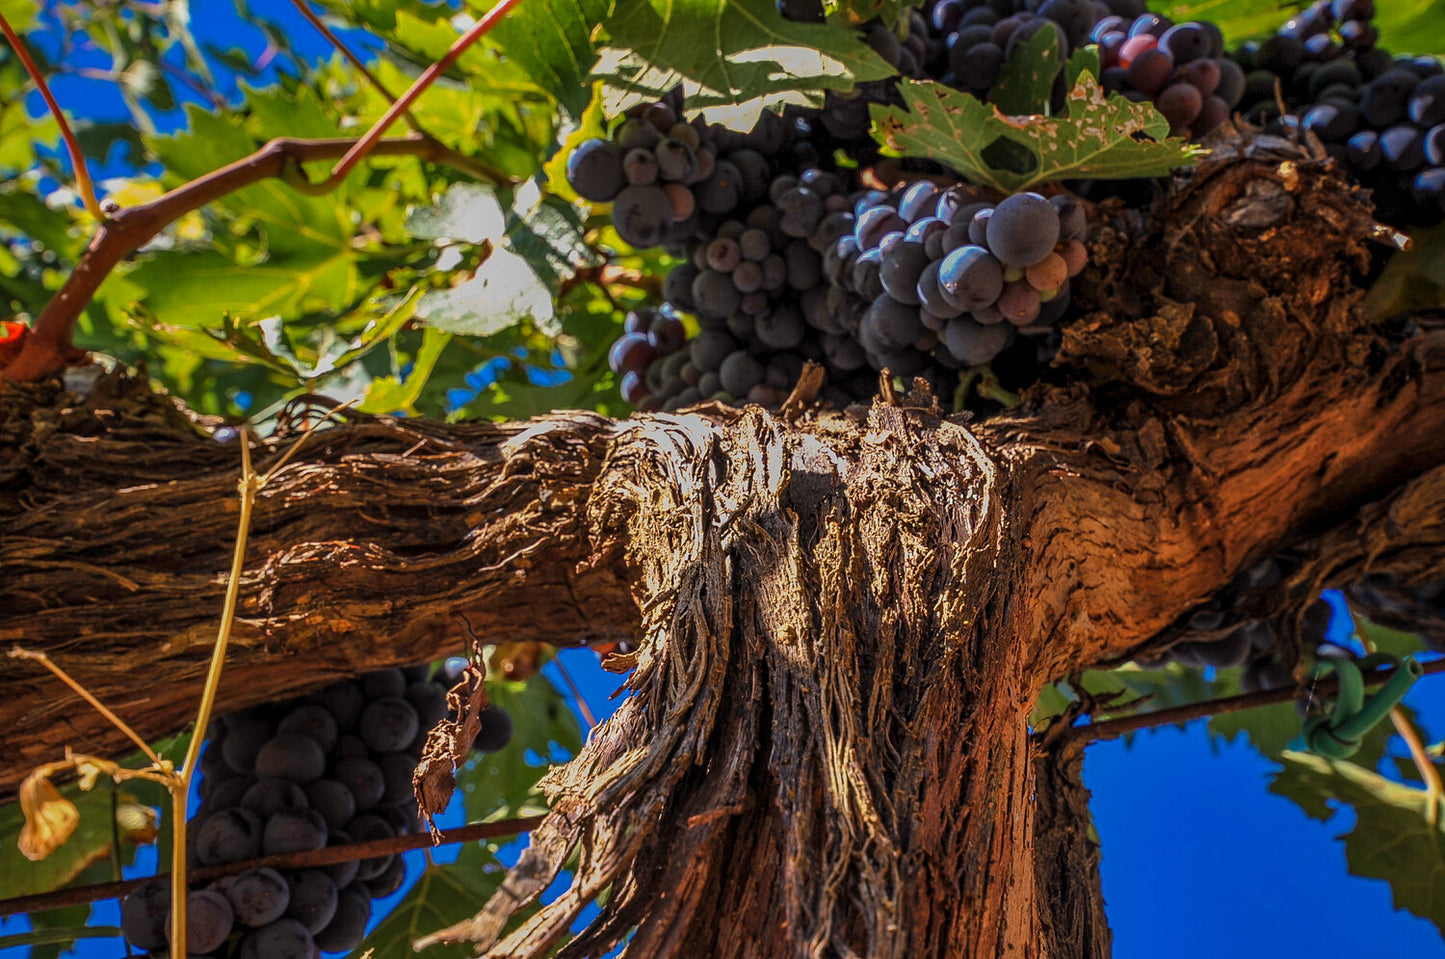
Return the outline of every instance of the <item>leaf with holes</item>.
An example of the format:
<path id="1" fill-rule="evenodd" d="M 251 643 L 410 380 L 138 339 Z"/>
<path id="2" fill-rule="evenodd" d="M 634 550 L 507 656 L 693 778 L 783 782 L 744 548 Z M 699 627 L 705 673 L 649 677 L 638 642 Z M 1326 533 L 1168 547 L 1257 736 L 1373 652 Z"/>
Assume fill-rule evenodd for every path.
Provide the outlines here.
<path id="1" fill-rule="evenodd" d="M 1122 179 L 1163 175 L 1193 162 L 1203 151 L 1180 138 L 1167 139 L 1168 123 L 1150 104 L 1136 104 L 1118 96 L 1107 96 L 1091 75 L 1084 72 L 1067 96 L 1064 116 L 1009 116 L 971 96 L 928 81 L 902 80 L 898 89 L 907 107 L 872 105 L 875 139 L 893 155 L 929 158 L 953 167 L 969 180 L 1011 193 L 1045 182 L 1076 178 Z"/>

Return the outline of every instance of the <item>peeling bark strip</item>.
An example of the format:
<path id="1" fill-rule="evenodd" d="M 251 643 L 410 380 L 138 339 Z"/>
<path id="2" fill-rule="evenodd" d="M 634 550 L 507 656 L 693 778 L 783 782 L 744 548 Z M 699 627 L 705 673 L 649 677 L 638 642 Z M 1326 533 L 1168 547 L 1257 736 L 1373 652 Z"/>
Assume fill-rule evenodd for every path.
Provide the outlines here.
<path id="1" fill-rule="evenodd" d="M 1146 647 L 1253 560 L 1361 517 L 1374 524 L 1439 501 L 1440 473 L 1409 504 L 1388 494 L 1445 461 L 1445 315 L 1374 330 L 1359 312 L 1355 276 L 1370 223 L 1361 199 L 1321 164 L 1263 140 L 1224 149 L 1161 202 L 1158 221 L 1106 209 L 1078 300 L 1091 312 L 1067 331 L 1066 354 L 1083 380 L 1031 393 L 1029 405 L 978 426 L 941 417 L 926 396 L 889 397 L 865 415 L 739 413 L 713 407 L 619 423 L 580 413 L 512 425 L 444 425 L 359 416 L 314 438 L 261 496 L 223 703 L 229 709 L 318 687 L 334 677 L 455 650 L 461 609 L 489 641 L 642 638 L 630 699 L 547 784 L 553 809 L 518 868 L 476 918 L 438 937 L 476 941 L 494 956 L 541 956 L 586 905 L 608 891 L 603 915 L 560 955 L 597 955 L 635 928 L 627 954 L 642 957 L 1097 957 L 1109 948 L 1076 751 L 1047 756 L 1027 737 L 1026 714 L 1042 682 Z M 110 375 L 82 402 L 52 387 L 0 392 L 0 645 L 22 642 L 50 653 L 149 736 L 173 731 L 192 710 L 230 553 L 237 455 L 135 381 Z M 121 741 L 33 668 L 0 660 L 0 789 L 67 744 L 123 751 Z M 581 857 L 572 888 L 502 939 L 506 919 L 547 886 L 573 853 Z M 1392 563 L 1409 550 L 1408 531 L 1387 538 Z"/>

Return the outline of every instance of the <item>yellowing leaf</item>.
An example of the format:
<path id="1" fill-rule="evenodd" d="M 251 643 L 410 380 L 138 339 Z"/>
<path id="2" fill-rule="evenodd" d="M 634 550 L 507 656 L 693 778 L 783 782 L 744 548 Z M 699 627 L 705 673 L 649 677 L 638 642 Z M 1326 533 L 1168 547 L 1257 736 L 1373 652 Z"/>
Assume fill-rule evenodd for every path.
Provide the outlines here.
<path id="1" fill-rule="evenodd" d="M 18 845 L 22 853 L 33 862 L 44 859 L 67 841 L 78 826 L 80 817 L 74 804 L 62 796 L 49 779 L 49 768 L 43 767 L 33 772 L 22 784 L 19 792 L 20 804 L 26 821 L 18 839 Z"/>

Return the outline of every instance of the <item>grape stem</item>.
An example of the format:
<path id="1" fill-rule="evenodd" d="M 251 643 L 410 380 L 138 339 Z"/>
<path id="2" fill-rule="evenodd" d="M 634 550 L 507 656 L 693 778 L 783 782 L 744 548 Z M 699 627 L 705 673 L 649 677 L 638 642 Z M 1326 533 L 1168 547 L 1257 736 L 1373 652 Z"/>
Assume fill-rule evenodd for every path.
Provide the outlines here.
<path id="1" fill-rule="evenodd" d="M 1048 743 L 1063 738 L 1100 742 L 1115 739 L 1134 731 L 1291 701 L 1299 697 L 1304 688 L 1292 685 L 1151 711 L 1074 726 L 1057 721 L 1036 735 L 1037 740 Z M 1391 667 L 1364 672 L 1363 676 L 1366 686 L 1378 685 L 1387 681 L 1395 672 Z M 1445 672 L 1445 658 L 1422 664 L 1422 675 L 1432 675 Z M 1330 693 L 1338 686 L 1337 677 L 1332 676 L 1319 680 L 1314 687 L 1315 692 Z"/>
<path id="2" fill-rule="evenodd" d="M 4 15 L 0 12 L 0 29 L 15 52 L 57 123 L 74 171 L 77 188 L 86 209 L 96 220 L 103 221 L 108 218 L 99 201 L 80 145 L 62 110 L 52 94 L 42 72 Z"/>
<path id="3" fill-rule="evenodd" d="M 186 954 L 187 827 L 186 806 L 190 785 L 213 710 L 233 623 L 253 505 L 264 480 L 253 471 L 250 452 L 249 431 L 242 427 L 240 439 L 242 474 L 238 486 L 240 502 L 237 535 L 226 590 L 221 620 L 193 732 L 177 780 L 170 788 L 173 826 L 172 869 L 172 904 L 171 955 Z"/>
<path id="4" fill-rule="evenodd" d="M 295 179 L 301 163 L 342 157 L 355 143 L 351 138 L 307 139 L 283 138 L 272 140 L 252 154 L 195 179 L 150 202 L 119 210 L 104 220 L 65 283 L 44 308 L 24 338 L 20 353 L 7 365 L 0 368 L 0 377 L 30 383 L 52 374 L 74 360 L 73 337 L 74 325 L 110 272 L 177 219 L 231 193 L 270 178 Z M 449 166 L 494 186 L 512 181 L 510 177 L 427 136 L 410 135 L 380 141 L 372 152 L 379 156 L 410 156 Z"/>
<path id="5" fill-rule="evenodd" d="M 311 8 L 307 0 L 291 0 L 292 4 L 311 25 L 370 83 L 372 87 L 390 103 L 394 104 L 397 98 L 366 65 L 316 14 Z M 402 112 L 403 119 L 414 132 L 420 134 L 425 133 L 415 115 L 408 109 Z"/>

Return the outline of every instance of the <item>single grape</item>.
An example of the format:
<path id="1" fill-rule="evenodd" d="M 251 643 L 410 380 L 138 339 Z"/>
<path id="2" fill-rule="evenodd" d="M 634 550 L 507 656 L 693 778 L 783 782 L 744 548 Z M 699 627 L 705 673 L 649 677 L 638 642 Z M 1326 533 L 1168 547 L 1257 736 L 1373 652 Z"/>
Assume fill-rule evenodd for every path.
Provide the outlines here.
<path id="1" fill-rule="evenodd" d="M 692 295 L 697 311 L 706 316 L 718 318 L 725 318 L 737 310 L 742 296 L 727 274 L 705 269 L 698 276 L 693 284 Z"/>
<path id="2" fill-rule="evenodd" d="M 881 268 L 883 260 L 883 253 L 876 247 L 860 254 L 855 261 L 851 274 L 851 288 L 866 301 L 874 301 L 884 293 L 881 278 Z"/>
<path id="3" fill-rule="evenodd" d="M 200 956 L 217 950 L 230 935 L 235 923 L 232 907 L 226 896 L 217 891 L 200 890 L 188 893 L 186 903 L 186 936 L 188 956 Z M 173 919 L 168 913 L 165 926 L 169 932 Z"/>
<path id="4" fill-rule="evenodd" d="M 642 249 L 658 246 L 662 242 L 668 226 L 673 220 L 673 205 L 664 190 L 656 186 L 629 186 L 619 192 L 614 201 L 612 212 L 614 227 L 623 241 L 636 248 Z"/>
<path id="5" fill-rule="evenodd" d="M 250 775 L 254 773 L 257 755 L 272 737 L 273 727 L 271 723 L 257 716 L 245 715 L 233 719 L 222 746 L 222 755 L 226 764 L 236 773 Z"/>
<path id="6" fill-rule="evenodd" d="M 260 817 L 248 809 L 234 808 L 219 811 L 209 816 L 198 831 L 196 850 L 198 860 L 205 865 L 212 865 L 240 861 L 257 857 L 261 851 L 262 825 Z"/>
<path id="7" fill-rule="evenodd" d="M 284 915 L 299 922 L 313 935 L 325 928 L 333 919 L 338 907 L 338 890 L 331 878 L 321 869 L 308 869 L 289 874 L 286 879 L 289 896 L 289 903 Z"/>
<path id="8" fill-rule="evenodd" d="M 307 809 L 298 811 L 284 811 L 271 816 L 265 823 L 262 842 L 262 852 L 267 856 L 325 848 L 329 832 L 325 819 L 315 810 Z"/>
<path id="9" fill-rule="evenodd" d="M 855 227 L 855 234 L 858 240 L 860 250 L 866 252 L 876 248 L 887 233 L 905 231 L 908 225 L 890 206 L 875 206 L 864 211 L 857 219 Z"/>
<path id="10" fill-rule="evenodd" d="M 325 752 L 329 752 L 335 745 L 339 732 L 338 725 L 334 716 L 324 706 L 313 703 L 302 703 L 289 711 L 282 719 L 277 727 L 277 733 L 295 733 L 309 736 L 317 742 Z"/>
<path id="11" fill-rule="evenodd" d="M 404 696 L 417 712 L 419 724 L 423 730 L 430 729 L 447 716 L 448 708 L 446 701 L 447 689 L 438 682 L 428 681 L 415 681 L 409 684 L 405 692 Z"/>
<path id="12" fill-rule="evenodd" d="M 1135 56 L 1126 68 L 1126 74 L 1129 84 L 1136 90 L 1151 96 L 1158 93 L 1168 81 L 1174 70 L 1175 64 L 1171 56 L 1162 50 L 1151 49 L 1142 51 Z"/>
<path id="13" fill-rule="evenodd" d="M 1430 128 L 1445 121 L 1445 76 L 1436 75 L 1421 80 L 1411 93 L 1407 109 L 1409 119 L 1422 128 Z"/>
<path id="14" fill-rule="evenodd" d="M 900 242 L 885 256 L 880 267 L 880 277 L 884 290 L 895 300 L 901 303 L 917 305 L 921 302 L 918 293 L 919 278 L 931 260 L 921 243 Z"/>
<path id="15" fill-rule="evenodd" d="M 1378 140 L 1381 153 L 1381 162 L 1386 169 L 1403 172 L 1413 171 L 1424 162 L 1424 137 L 1420 130 L 1408 124 L 1400 124 L 1389 128 L 1381 133 Z"/>
<path id="16" fill-rule="evenodd" d="M 1057 212 L 1049 201 L 1036 193 L 1020 193 L 1007 198 L 997 206 L 988 221 L 986 236 L 989 250 L 1006 266 L 1026 267 L 1041 260 L 1053 249 L 1060 236 L 1060 222 Z M 945 277 L 945 290 L 949 286 Z"/>
<path id="17" fill-rule="evenodd" d="M 755 326 L 756 336 L 761 343 L 769 348 L 782 350 L 791 349 L 802 343 L 806 335 L 806 328 L 802 316 L 795 310 L 785 305 L 780 305 L 765 315 L 758 317 Z M 746 390 L 729 390 L 734 393 L 745 394 Z M 721 373 L 728 368 L 725 362 Z"/>
<path id="18" fill-rule="evenodd" d="M 327 709 L 335 719 L 339 731 L 346 731 L 352 728 L 364 707 L 366 699 L 361 689 L 353 682 L 343 681 L 327 687 L 312 697 L 313 701 Z"/>
<path id="19" fill-rule="evenodd" d="M 406 753 L 389 753 L 377 757 L 374 761 L 382 771 L 385 787 L 383 802 L 392 803 L 414 802 L 414 795 L 412 777 L 417 764 L 416 758 Z"/>
<path id="20" fill-rule="evenodd" d="M 511 740 L 513 731 L 513 722 L 509 713 L 501 707 L 490 706 L 480 712 L 478 717 L 481 724 L 480 729 L 472 745 L 473 750 L 483 752 L 497 752 L 504 748 Z"/>
<path id="21" fill-rule="evenodd" d="M 885 294 L 874 301 L 865 314 L 860 325 L 860 337 L 867 347 L 871 341 L 884 351 L 899 350 L 912 344 L 924 331 L 917 306 L 903 303 Z"/>
<path id="22" fill-rule="evenodd" d="M 578 195 L 592 202 L 611 202 L 625 186 L 623 166 L 623 150 L 619 145 L 602 139 L 591 139 L 580 144 L 568 157 L 566 169 L 567 181 Z"/>
<path id="23" fill-rule="evenodd" d="M 284 733 L 274 736 L 258 753 L 255 763 L 256 776 L 260 779 L 285 779 L 304 785 L 322 777 L 326 767 L 326 754 L 319 743 L 308 735 Z"/>
<path id="24" fill-rule="evenodd" d="M 949 320 L 941 338 L 942 345 L 964 366 L 975 366 L 990 362 L 1011 343 L 1015 335 L 1015 328 L 1009 324 L 984 325 L 965 315 Z"/>
<path id="25" fill-rule="evenodd" d="M 672 136 L 664 137 L 652 150 L 658 164 L 659 176 L 664 180 L 683 183 L 692 183 L 697 179 L 699 172 L 698 157 L 693 146 Z"/>
<path id="26" fill-rule="evenodd" d="M 231 905 L 236 922 L 246 927 L 255 928 L 269 924 L 285 914 L 290 898 L 286 879 L 274 869 L 261 868 L 246 871 L 237 876 L 225 887 L 225 895 Z"/>
<path id="27" fill-rule="evenodd" d="M 365 809 L 381 801 L 385 793 L 385 781 L 382 772 L 375 763 L 367 759 L 354 758 L 337 762 L 332 771 L 333 778 L 345 785 L 353 793 L 356 809 Z"/>
<path id="28" fill-rule="evenodd" d="M 826 212 L 823 197 L 815 191 L 805 186 L 800 185 L 784 193 L 777 199 L 776 204 L 781 214 L 778 227 L 788 236 L 798 238 L 807 237 L 816 229 Z"/>
<path id="29" fill-rule="evenodd" d="M 169 883 L 164 879 L 154 879 L 124 897 L 121 904 L 121 926 L 123 935 L 132 946 L 147 950 L 162 950 L 168 942 L 168 920 L 171 899 Z"/>
<path id="30" fill-rule="evenodd" d="M 1204 101 L 1201 91 L 1194 85 L 1187 83 L 1173 83 L 1159 92 L 1155 102 L 1159 111 L 1171 125 L 1171 131 L 1186 130 L 1202 110 Z"/>
<path id="31" fill-rule="evenodd" d="M 1017 326 L 1027 326 L 1039 316 L 1041 305 L 1039 292 L 1023 280 L 1006 283 L 997 300 L 998 308 L 1009 321 Z"/>
<path id="32" fill-rule="evenodd" d="M 1051 253 L 1042 260 L 1026 269 L 1025 276 L 1029 285 L 1041 293 L 1058 290 L 1069 278 L 1068 265 L 1063 257 L 1056 252 Z"/>
<path id="33" fill-rule="evenodd" d="M 920 180 L 909 186 L 900 197 L 897 210 L 899 216 L 910 224 L 925 217 L 931 216 L 936 209 L 941 187 L 927 180 Z"/>
<path id="34" fill-rule="evenodd" d="M 241 807 L 253 811 L 264 820 L 281 811 L 294 811 L 309 808 L 309 802 L 306 794 L 301 785 L 292 780 L 273 778 L 258 781 L 247 790 L 240 803 Z"/>
<path id="35" fill-rule="evenodd" d="M 1158 49 L 1169 54 L 1175 63 L 1184 64 L 1208 56 L 1210 41 L 1201 24 L 1190 22 L 1175 25 L 1169 28 L 1159 37 Z"/>
<path id="36" fill-rule="evenodd" d="M 318 946 L 311 934 L 302 924 L 291 918 L 282 918 L 264 926 L 247 932 L 241 941 L 237 959 L 313 959 Z"/>
<path id="37" fill-rule="evenodd" d="M 374 753 L 396 752 L 405 749 L 415 737 L 420 727 L 417 712 L 402 696 L 387 696 L 372 702 L 364 709 L 357 726 L 361 738 Z M 646 358 L 649 363 L 655 354 L 654 350 L 653 355 Z M 648 351 L 653 350 L 648 343 Z"/>
<path id="38" fill-rule="evenodd" d="M 695 188 L 697 203 L 703 211 L 716 215 L 722 215 L 730 212 L 736 208 L 744 192 L 744 180 L 742 172 L 732 163 L 725 160 L 717 162 L 711 175 Z"/>
<path id="39" fill-rule="evenodd" d="M 640 118 L 628 118 L 613 133 L 613 141 L 624 150 L 628 151 L 639 148 L 650 150 L 660 140 L 660 133 L 655 127 Z"/>
<path id="40" fill-rule="evenodd" d="M 406 876 L 406 865 L 404 859 L 399 856 L 394 858 L 384 871 L 378 876 L 364 882 L 373 898 L 382 898 L 393 894 L 404 884 Z"/>
<path id="41" fill-rule="evenodd" d="M 315 945 L 326 952 L 349 952 L 362 942 L 371 912 L 370 898 L 358 892 L 354 886 L 347 886 L 339 889 L 336 910 L 330 922 L 315 937 Z"/>
<path id="42" fill-rule="evenodd" d="M 971 311 L 994 302 L 1003 288 L 1003 268 L 998 258 L 982 247 L 969 245 L 949 253 L 939 264 L 938 285 L 946 300 L 956 308 Z"/>
<path id="43" fill-rule="evenodd" d="M 715 238 L 707 247 L 706 260 L 709 269 L 723 273 L 728 273 L 735 269 L 742 261 L 742 253 L 739 243 L 735 240 L 724 237 Z"/>
<path id="44" fill-rule="evenodd" d="M 354 842 L 365 842 L 377 839 L 395 837 L 396 829 L 383 818 L 371 813 L 364 813 L 359 815 L 348 824 L 347 831 Z M 377 855 L 360 861 L 357 875 L 358 879 L 367 880 L 381 874 L 389 864 L 394 854 Z"/>

